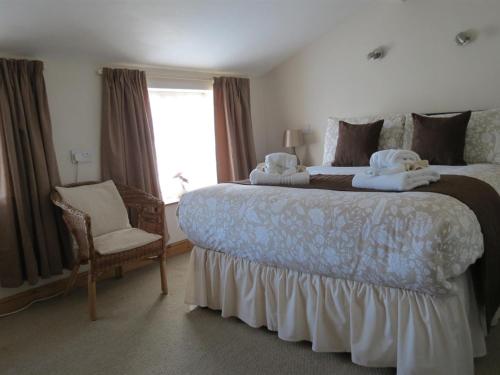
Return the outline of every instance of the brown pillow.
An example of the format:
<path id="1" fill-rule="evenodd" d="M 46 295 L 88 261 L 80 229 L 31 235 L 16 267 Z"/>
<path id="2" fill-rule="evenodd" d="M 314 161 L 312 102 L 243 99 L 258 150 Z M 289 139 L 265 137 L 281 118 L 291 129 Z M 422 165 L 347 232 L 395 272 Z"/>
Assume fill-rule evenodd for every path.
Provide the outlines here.
<path id="1" fill-rule="evenodd" d="M 372 154 L 377 151 L 378 147 L 380 133 L 385 120 L 379 120 L 375 122 L 366 124 L 352 124 L 342 121 L 339 122 L 339 133 L 337 146 L 335 155 L 335 159 L 332 163 L 332 166 L 365 166 L 369 165 L 369 161 Z"/>
<path id="2" fill-rule="evenodd" d="M 428 160 L 430 164 L 439 165 L 466 165 L 464 158 L 465 138 L 467 126 L 471 115 L 471 110 L 452 117 L 432 117 L 422 116 L 414 113 L 412 114 L 414 126 L 412 146 L 412 150 L 419 154 L 422 159 Z"/>

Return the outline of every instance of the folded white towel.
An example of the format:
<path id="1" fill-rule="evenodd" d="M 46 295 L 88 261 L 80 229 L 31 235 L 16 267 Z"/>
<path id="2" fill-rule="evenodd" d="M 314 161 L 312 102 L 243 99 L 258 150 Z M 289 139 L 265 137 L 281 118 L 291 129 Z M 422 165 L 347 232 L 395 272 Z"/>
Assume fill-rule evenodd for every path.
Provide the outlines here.
<path id="1" fill-rule="evenodd" d="M 271 166 L 270 168 L 264 167 L 264 171 L 269 174 L 273 174 L 281 176 L 289 176 L 299 172 L 297 167 L 290 168 L 288 169 L 284 169 L 278 166 Z"/>
<path id="2" fill-rule="evenodd" d="M 367 174 L 371 176 L 376 176 L 389 175 L 401 173 L 407 171 L 404 165 L 394 167 L 390 168 L 376 168 L 372 167 L 367 170 L 366 173 Z"/>
<path id="3" fill-rule="evenodd" d="M 265 156 L 265 172 L 267 173 L 283 175 L 290 175 L 297 172 L 297 157 L 294 155 L 286 153 L 273 153 Z"/>
<path id="4" fill-rule="evenodd" d="M 250 173 L 250 177 L 251 184 L 256 185 L 302 185 L 309 184 L 310 177 L 308 172 L 301 172 L 288 175 L 270 174 L 257 169 L 255 169 Z"/>
<path id="5" fill-rule="evenodd" d="M 418 154 L 414 152 L 409 150 L 393 149 L 384 150 L 373 153 L 370 159 L 370 167 L 377 169 L 388 168 L 394 168 L 399 167 L 403 164 L 407 162 L 415 162 L 421 160 Z"/>
<path id="6" fill-rule="evenodd" d="M 425 168 L 418 170 L 398 173 L 396 174 L 372 176 L 366 173 L 359 173 L 354 176 L 352 183 L 352 187 L 389 191 L 406 191 L 411 190 L 419 186 L 427 185 L 440 179 L 439 173 L 429 168 Z"/>

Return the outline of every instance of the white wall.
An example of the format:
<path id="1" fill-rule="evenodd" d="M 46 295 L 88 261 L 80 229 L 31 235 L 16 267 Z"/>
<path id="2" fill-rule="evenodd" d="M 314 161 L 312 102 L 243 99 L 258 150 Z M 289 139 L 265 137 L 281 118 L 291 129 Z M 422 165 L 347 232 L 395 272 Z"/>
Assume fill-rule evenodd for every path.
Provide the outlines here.
<path id="1" fill-rule="evenodd" d="M 500 1 L 441 1 L 421 0 L 401 2 L 378 2 L 344 21 L 330 32 L 269 73 L 255 81 L 261 92 L 257 127 L 267 130 L 265 150 L 260 153 L 279 151 L 282 133 L 285 128 L 304 128 L 311 124 L 312 134 L 308 136 L 308 146 L 299 151 L 307 154 L 306 163 L 321 164 L 323 134 L 328 116 L 343 116 L 407 112 L 437 112 L 500 107 Z M 478 33 L 478 39 L 468 46 L 460 47 L 453 42 L 457 32 L 474 28 Z M 366 58 L 367 52 L 381 45 L 386 45 L 389 49 L 387 56 L 383 60 L 370 62 Z"/>
<path id="2" fill-rule="evenodd" d="M 101 97 L 101 78 L 97 73 L 98 64 L 90 61 L 44 60 L 45 67 L 44 72 L 51 116 L 54 142 L 61 178 L 63 184 L 75 182 L 75 168 L 70 159 L 70 150 L 75 149 L 88 151 L 92 153 L 93 161 L 88 164 L 79 164 L 79 181 L 96 180 L 100 179 L 100 119 Z"/>
<path id="3" fill-rule="evenodd" d="M 277 119 L 280 114 L 276 110 L 275 105 L 278 101 L 276 94 L 276 86 L 274 83 L 274 78 L 272 74 L 268 74 L 261 77 L 255 77 L 251 79 L 251 96 L 252 118 L 252 124 L 254 132 L 254 138 L 256 149 L 257 162 L 262 162 L 266 154 L 275 151 L 279 149 L 282 141 L 282 129 L 284 122 Z"/>

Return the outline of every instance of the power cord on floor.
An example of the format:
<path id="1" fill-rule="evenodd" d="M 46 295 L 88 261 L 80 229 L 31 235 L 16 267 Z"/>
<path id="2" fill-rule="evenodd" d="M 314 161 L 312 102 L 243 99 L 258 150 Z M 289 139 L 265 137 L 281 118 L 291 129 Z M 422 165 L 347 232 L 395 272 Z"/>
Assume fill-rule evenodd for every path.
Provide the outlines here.
<path id="1" fill-rule="evenodd" d="M 10 313 L 0 314 L 0 318 L 8 317 L 9 316 L 18 313 L 27 309 L 32 305 L 35 303 L 45 301 L 59 296 L 65 293 L 63 292 L 59 292 L 53 295 L 41 298 L 39 298 L 29 302 L 28 304 L 17 310 L 9 312 Z"/>

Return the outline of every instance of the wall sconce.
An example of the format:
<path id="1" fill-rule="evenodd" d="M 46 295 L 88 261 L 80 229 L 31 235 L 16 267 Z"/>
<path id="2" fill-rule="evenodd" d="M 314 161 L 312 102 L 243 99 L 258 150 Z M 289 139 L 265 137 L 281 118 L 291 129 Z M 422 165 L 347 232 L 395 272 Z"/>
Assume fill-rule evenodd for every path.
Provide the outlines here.
<path id="1" fill-rule="evenodd" d="M 458 46 L 464 46 L 470 44 L 475 38 L 475 36 L 473 32 L 469 30 L 458 33 L 455 37 L 455 41 Z"/>
<path id="2" fill-rule="evenodd" d="M 379 47 L 368 53 L 367 58 L 370 61 L 378 60 L 383 58 L 386 54 L 386 48 L 384 47 Z"/>

